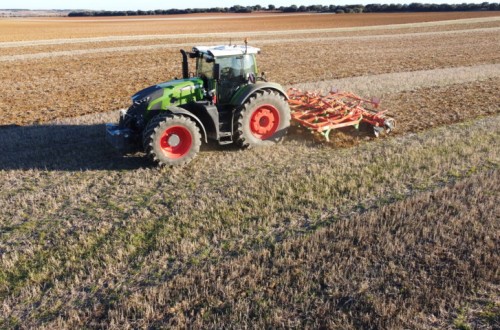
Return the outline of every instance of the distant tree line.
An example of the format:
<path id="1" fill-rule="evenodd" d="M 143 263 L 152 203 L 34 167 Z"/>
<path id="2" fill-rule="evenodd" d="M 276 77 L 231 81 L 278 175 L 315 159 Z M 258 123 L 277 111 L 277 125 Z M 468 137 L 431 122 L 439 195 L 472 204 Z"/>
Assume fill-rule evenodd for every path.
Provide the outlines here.
<path id="1" fill-rule="evenodd" d="M 127 11 L 73 11 L 68 14 L 69 17 L 106 16 L 127 16 L 150 15 L 168 15 L 198 13 L 249 13 L 259 11 L 268 11 L 289 13 L 300 12 L 345 13 L 381 13 L 404 12 L 437 12 L 460 11 L 495 11 L 500 10 L 500 3 L 492 3 L 484 2 L 482 3 L 442 4 L 413 3 L 409 4 L 381 4 L 355 5 L 345 5 L 341 6 L 333 5 L 318 5 L 300 6 L 294 5 L 277 7 L 273 5 L 269 5 L 265 7 L 259 5 L 251 6 L 241 6 L 237 5 L 230 7 L 197 8 L 189 9 L 167 9 Z"/>

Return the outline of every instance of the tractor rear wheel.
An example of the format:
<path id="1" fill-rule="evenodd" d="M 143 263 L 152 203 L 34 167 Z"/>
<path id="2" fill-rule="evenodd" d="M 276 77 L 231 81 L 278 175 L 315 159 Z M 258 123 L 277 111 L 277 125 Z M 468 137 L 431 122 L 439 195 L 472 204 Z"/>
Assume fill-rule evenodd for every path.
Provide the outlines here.
<path id="1" fill-rule="evenodd" d="M 187 164 L 196 156 L 199 151 L 201 144 L 201 134 L 195 122 L 188 118 L 183 116 L 168 114 L 162 114 L 151 119 L 143 133 L 143 146 L 146 153 L 152 160 L 162 166 L 171 166 Z"/>
<path id="2" fill-rule="evenodd" d="M 282 141 L 290 125 L 291 114 L 289 106 L 284 97 L 276 92 L 272 91 L 259 91 L 250 97 L 236 116 L 237 120 L 236 127 L 236 143 L 242 147 L 252 147 L 276 144 Z"/>

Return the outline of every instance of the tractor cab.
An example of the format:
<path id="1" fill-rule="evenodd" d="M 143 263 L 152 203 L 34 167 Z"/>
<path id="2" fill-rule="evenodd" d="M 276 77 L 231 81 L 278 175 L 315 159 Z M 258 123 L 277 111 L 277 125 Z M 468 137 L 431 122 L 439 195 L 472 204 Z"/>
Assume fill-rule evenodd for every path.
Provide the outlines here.
<path id="1" fill-rule="evenodd" d="M 206 91 L 210 93 L 216 103 L 221 106 L 228 105 L 236 91 L 247 84 L 256 82 L 257 72 L 257 67 L 255 55 L 261 52 L 259 48 L 247 46 L 238 46 L 222 46 L 208 47 L 202 46 L 194 47 L 189 57 L 196 59 L 196 69 L 195 76 L 199 77 L 203 80 Z"/>

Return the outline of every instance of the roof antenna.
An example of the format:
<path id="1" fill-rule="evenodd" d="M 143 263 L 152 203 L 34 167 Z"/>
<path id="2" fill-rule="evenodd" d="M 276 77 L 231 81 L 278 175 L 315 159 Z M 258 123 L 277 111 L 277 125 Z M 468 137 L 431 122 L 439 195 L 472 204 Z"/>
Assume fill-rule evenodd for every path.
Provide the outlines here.
<path id="1" fill-rule="evenodd" d="M 229 46 L 233 45 L 232 44 L 232 39 L 230 36 Z"/>
<path id="2" fill-rule="evenodd" d="M 247 54 L 248 46 L 248 38 L 246 38 L 244 39 L 245 45 L 245 54 Z"/>

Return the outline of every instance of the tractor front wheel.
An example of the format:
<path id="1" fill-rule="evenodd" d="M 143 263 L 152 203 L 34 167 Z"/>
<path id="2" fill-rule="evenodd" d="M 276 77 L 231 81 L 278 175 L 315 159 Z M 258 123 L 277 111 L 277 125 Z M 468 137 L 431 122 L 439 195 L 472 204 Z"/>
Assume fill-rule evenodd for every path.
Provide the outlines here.
<path id="1" fill-rule="evenodd" d="M 270 91 L 260 91 L 249 98 L 240 111 L 237 116 L 236 130 L 236 140 L 237 144 L 243 147 L 254 147 L 274 144 L 282 141 L 290 125 L 290 108 L 284 97 L 276 92 Z"/>
<path id="2" fill-rule="evenodd" d="M 182 165 L 191 161 L 198 154 L 201 144 L 201 136 L 198 126 L 190 119 L 183 116 L 167 114 L 168 115 L 159 115 L 149 121 L 143 134 L 143 142 L 144 150 L 149 157 L 161 166 L 169 166 Z"/>

